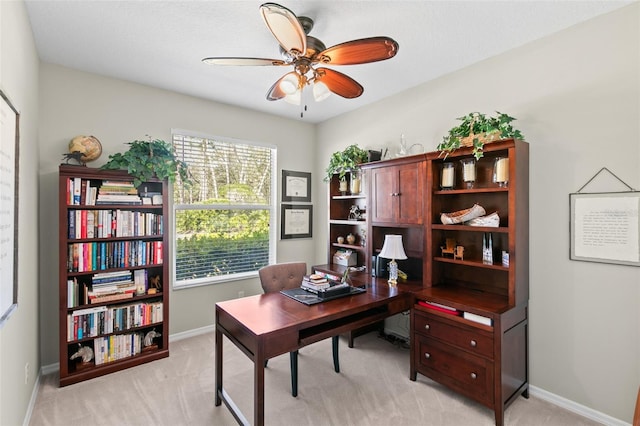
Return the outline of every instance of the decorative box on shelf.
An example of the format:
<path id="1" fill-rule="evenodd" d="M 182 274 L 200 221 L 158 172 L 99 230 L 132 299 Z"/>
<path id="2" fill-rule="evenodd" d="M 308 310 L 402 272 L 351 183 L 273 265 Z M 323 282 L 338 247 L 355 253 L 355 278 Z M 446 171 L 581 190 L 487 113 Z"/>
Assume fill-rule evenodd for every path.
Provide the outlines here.
<path id="1" fill-rule="evenodd" d="M 353 252 L 350 250 L 339 250 L 334 254 L 333 259 L 333 263 L 338 265 L 345 266 L 353 266 L 357 265 L 357 253 Z"/>

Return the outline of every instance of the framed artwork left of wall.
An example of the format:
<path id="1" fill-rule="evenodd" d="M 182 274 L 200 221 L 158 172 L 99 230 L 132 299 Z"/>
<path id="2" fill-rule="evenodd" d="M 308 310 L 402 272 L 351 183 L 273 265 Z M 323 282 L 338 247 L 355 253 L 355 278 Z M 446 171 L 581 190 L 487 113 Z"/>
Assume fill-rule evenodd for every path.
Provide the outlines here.
<path id="1" fill-rule="evenodd" d="M 282 170 L 282 202 L 311 202 L 311 172 L 300 172 L 296 171 Z"/>
<path id="2" fill-rule="evenodd" d="M 0 198 L 0 254 L 0 313 L 0 328 L 2 328 L 17 307 L 18 298 L 17 294 L 18 290 L 18 206 L 19 120 L 20 114 L 3 91 L 0 91 Z"/>

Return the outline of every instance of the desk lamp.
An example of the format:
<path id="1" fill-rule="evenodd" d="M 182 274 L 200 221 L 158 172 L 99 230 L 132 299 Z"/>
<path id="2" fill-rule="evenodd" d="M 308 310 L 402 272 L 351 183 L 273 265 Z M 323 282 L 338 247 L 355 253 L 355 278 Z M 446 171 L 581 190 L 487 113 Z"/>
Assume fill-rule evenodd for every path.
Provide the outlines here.
<path id="1" fill-rule="evenodd" d="M 403 246 L 402 239 L 402 235 L 385 235 L 385 240 L 382 249 L 378 256 L 392 260 L 388 263 L 389 275 L 388 284 L 391 286 L 397 286 L 398 270 L 398 263 L 394 260 L 403 260 L 407 259 Z"/>

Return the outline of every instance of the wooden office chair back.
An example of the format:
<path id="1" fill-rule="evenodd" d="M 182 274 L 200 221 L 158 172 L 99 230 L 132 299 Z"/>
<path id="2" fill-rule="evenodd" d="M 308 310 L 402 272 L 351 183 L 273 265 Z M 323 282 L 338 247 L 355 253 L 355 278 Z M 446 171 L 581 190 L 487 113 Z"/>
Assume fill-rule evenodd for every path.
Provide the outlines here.
<path id="1" fill-rule="evenodd" d="M 279 292 L 280 290 L 300 287 L 304 276 L 307 272 L 307 266 L 305 262 L 290 262 L 288 263 L 282 263 L 264 266 L 259 271 L 259 276 L 264 293 Z"/>

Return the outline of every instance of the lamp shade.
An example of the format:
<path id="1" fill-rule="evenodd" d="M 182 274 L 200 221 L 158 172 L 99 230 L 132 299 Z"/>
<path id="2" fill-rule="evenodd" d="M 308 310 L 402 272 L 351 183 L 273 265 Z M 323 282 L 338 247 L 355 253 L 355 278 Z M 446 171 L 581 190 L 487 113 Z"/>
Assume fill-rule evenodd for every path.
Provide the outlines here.
<path id="1" fill-rule="evenodd" d="M 378 256 L 389 259 L 403 260 L 407 259 L 403 246 L 402 239 L 402 235 L 385 235 L 385 240 L 382 249 Z"/>
<path id="2" fill-rule="evenodd" d="M 320 81 L 316 81 L 314 84 L 313 88 L 313 92 L 314 98 L 316 102 L 319 102 L 325 99 L 330 96 L 331 93 L 329 89 L 326 84 Z"/>

